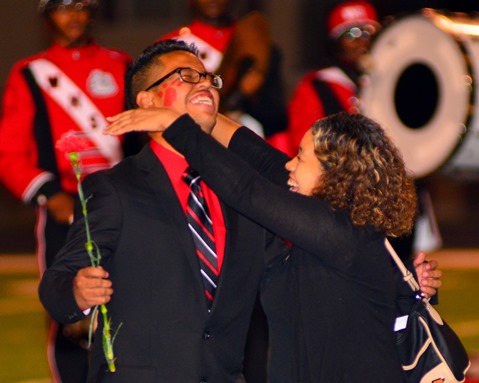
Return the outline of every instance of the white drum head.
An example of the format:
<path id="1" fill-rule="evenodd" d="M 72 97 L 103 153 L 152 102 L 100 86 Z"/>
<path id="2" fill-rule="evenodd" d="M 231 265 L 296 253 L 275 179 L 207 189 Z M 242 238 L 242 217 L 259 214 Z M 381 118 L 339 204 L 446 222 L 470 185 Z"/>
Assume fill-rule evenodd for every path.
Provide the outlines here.
<path id="1" fill-rule="evenodd" d="M 361 93 L 363 113 L 379 122 L 399 148 L 409 169 L 419 178 L 429 174 L 444 164 L 456 149 L 461 137 L 466 131 L 467 122 L 470 117 L 470 105 L 472 101 L 472 75 L 462 44 L 440 28 L 430 19 L 420 15 L 413 15 L 397 21 L 383 31 L 374 44 L 371 50 L 371 69 L 365 79 Z"/>

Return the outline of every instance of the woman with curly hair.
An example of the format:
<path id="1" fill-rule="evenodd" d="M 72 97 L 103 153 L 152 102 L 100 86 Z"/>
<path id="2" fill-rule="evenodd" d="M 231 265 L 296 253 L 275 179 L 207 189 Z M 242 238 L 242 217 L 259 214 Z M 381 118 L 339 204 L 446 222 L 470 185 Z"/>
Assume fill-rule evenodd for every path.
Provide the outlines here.
<path id="1" fill-rule="evenodd" d="M 220 115 L 212 135 L 228 146 L 227 150 L 202 131 L 188 115 L 180 116 L 181 124 L 174 122 L 161 134 L 173 147 L 185 156 L 188 162 L 221 199 L 284 240 L 283 252 L 276 246 L 267 263 L 261 286 L 262 303 L 268 319 L 270 335 L 270 357 L 269 378 L 272 383 L 306 383 L 310 382 L 347 383 L 354 381 L 373 383 L 404 383 L 405 379 L 396 350 L 393 329 L 396 312 L 397 286 L 390 257 L 384 245 L 385 236 L 399 236 L 410 231 L 416 211 L 416 197 L 413 179 L 406 169 L 399 153 L 378 124 L 365 116 L 340 113 L 317 121 L 304 136 L 297 156 L 291 159 L 271 147 L 247 129 L 236 126 L 233 133 L 223 129 L 227 121 Z M 115 130 L 124 123 L 116 122 L 111 129 Z"/>

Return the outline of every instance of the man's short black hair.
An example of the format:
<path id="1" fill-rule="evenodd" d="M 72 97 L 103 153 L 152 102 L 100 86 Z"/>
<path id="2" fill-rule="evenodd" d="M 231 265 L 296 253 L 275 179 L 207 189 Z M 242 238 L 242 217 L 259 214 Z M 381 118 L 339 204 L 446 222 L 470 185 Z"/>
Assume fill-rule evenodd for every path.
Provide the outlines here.
<path id="1" fill-rule="evenodd" d="M 181 40 L 171 39 L 167 40 L 161 40 L 156 42 L 145 49 L 142 53 L 130 66 L 125 75 L 125 92 L 127 109 L 133 109 L 137 107 L 136 100 L 136 95 L 147 87 L 146 80 L 146 75 L 151 67 L 155 64 L 158 57 L 164 54 L 176 51 L 184 51 L 189 52 L 198 57 L 198 48 L 193 44 L 189 44 Z"/>

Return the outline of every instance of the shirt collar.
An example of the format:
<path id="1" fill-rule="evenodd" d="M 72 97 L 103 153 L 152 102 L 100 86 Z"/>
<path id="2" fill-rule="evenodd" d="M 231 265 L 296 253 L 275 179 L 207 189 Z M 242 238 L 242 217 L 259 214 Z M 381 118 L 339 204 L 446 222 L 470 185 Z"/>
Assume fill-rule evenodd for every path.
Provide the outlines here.
<path id="1" fill-rule="evenodd" d="M 150 146 L 153 151 L 157 157 L 163 165 L 172 183 L 176 184 L 181 181 L 181 183 L 186 184 L 182 181 L 182 177 L 185 171 L 188 166 L 186 159 L 180 155 L 168 149 L 162 145 L 152 139 L 150 142 Z"/>

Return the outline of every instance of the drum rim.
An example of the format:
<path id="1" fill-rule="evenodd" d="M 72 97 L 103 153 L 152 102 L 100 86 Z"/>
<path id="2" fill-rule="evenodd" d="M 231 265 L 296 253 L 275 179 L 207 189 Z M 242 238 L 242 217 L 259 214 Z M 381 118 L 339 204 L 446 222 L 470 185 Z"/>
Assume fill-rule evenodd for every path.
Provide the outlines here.
<path id="1" fill-rule="evenodd" d="M 465 97 L 468 103 L 464 107 L 464 113 L 458 119 L 457 123 L 465 128 L 456 133 L 458 138 L 452 146 L 449 151 L 442 159 L 440 158 L 428 167 L 421 169 L 422 167 L 414 174 L 416 179 L 422 179 L 440 170 L 447 168 L 447 166 L 457 155 L 470 134 L 473 134 L 469 128 L 471 123 L 474 118 L 474 103 L 477 93 L 475 87 L 475 80 L 476 70 L 473 68 L 471 56 L 467 49 L 464 41 L 455 34 L 447 32 L 438 27 L 433 18 L 438 16 L 446 15 L 445 13 L 429 8 L 424 8 L 418 11 L 402 15 L 396 18 L 385 27 L 378 35 L 375 41 L 381 40 L 383 35 L 389 32 L 390 29 L 398 24 L 402 23 L 407 19 L 414 19 L 427 20 L 439 30 L 448 35 L 455 44 L 460 52 L 460 58 L 465 70 L 462 76 L 471 78 L 471 83 L 469 92 Z M 364 112 L 365 94 L 369 90 L 367 85 L 360 90 L 360 96 L 363 113 Z M 374 55 L 376 45 L 372 44 L 371 55 Z M 409 128 L 406 125 L 402 124 L 405 128 Z M 368 77 L 369 73 L 364 76 Z M 373 114 L 372 118 L 376 117 Z"/>

